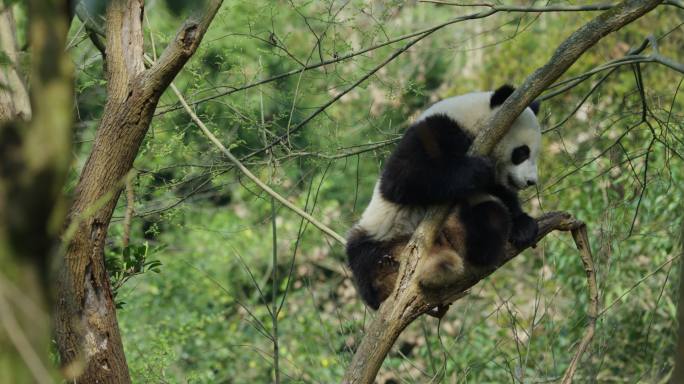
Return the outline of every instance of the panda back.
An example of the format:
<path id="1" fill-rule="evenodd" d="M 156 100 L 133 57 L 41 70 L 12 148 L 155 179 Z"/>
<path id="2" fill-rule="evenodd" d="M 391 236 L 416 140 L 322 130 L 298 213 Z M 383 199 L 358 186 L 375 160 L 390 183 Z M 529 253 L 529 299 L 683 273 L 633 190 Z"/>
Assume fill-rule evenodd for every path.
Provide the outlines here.
<path id="1" fill-rule="evenodd" d="M 474 92 L 445 99 L 433 104 L 418 117 L 417 121 L 421 121 L 430 116 L 437 115 L 446 115 L 457 123 L 464 130 L 472 136 L 476 136 L 483 122 L 490 117 L 493 111 L 490 105 L 490 100 L 493 92 Z"/>
<path id="2" fill-rule="evenodd" d="M 425 214 L 426 208 L 418 206 L 402 206 L 389 201 L 383 197 L 380 191 L 380 181 L 375 186 L 372 198 L 370 202 L 357 225 L 362 230 L 375 240 L 380 241 L 392 241 L 405 236 L 410 236 L 418 225 Z"/>

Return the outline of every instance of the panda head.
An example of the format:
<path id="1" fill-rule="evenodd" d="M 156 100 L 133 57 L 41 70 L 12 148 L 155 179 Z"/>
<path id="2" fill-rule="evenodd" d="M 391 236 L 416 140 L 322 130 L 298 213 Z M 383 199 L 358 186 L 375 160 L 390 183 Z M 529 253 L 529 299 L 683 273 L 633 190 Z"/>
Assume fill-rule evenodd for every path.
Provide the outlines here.
<path id="1" fill-rule="evenodd" d="M 541 140 L 541 129 L 536 115 L 539 111 L 539 103 L 535 101 L 521 113 L 504 136 L 495 147 L 492 153 L 492 157 L 496 164 L 496 174 L 497 182 L 515 190 L 520 190 L 536 184 L 538 180 L 537 165 L 537 159 L 539 155 Z M 489 104 L 492 114 L 515 90 L 511 85 L 504 85 L 492 93 Z"/>

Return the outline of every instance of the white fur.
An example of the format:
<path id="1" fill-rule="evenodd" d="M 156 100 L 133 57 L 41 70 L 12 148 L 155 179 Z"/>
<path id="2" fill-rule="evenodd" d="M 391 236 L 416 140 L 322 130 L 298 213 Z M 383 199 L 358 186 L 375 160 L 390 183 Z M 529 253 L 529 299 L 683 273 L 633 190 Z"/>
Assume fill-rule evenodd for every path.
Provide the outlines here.
<path id="1" fill-rule="evenodd" d="M 514 122 L 507 133 L 494 149 L 492 156 L 496 161 L 496 173 L 500 179 L 496 181 L 515 189 L 524 189 L 527 185 L 527 181 L 537 182 L 537 171 L 536 160 L 538 156 L 541 139 L 541 130 L 536 117 L 530 108 L 526 108 Z M 385 241 L 412 234 L 424 216 L 426 208 L 402 206 L 383 199 L 379 189 L 380 180 L 375 186 L 372 198 L 358 225 L 376 240 Z M 476 92 L 442 100 L 431 106 L 418 117 L 417 122 L 433 114 L 445 114 L 474 136 L 478 134 L 484 122 L 499 108 L 490 109 L 490 100 L 493 92 Z M 526 144 L 530 150 L 530 158 L 518 165 L 511 164 L 511 154 L 513 149 Z M 488 195 L 471 196 L 471 203 L 496 198 Z M 509 175 L 514 184 L 509 183 Z"/>
<path id="2" fill-rule="evenodd" d="M 373 195 L 358 224 L 361 228 L 368 232 L 375 240 L 384 241 L 395 239 L 399 237 L 412 234 L 425 214 L 425 209 L 416 207 L 403 207 L 398 204 L 393 203 L 383 198 L 379 190 L 380 182 L 378 181 L 375 186 Z"/>
<path id="3" fill-rule="evenodd" d="M 503 138 L 495 147 L 492 154 L 493 158 L 497 159 L 497 174 L 500 179 L 496 181 L 502 184 L 517 189 L 525 189 L 528 185 L 528 181 L 535 185 L 538 181 L 537 160 L 539 154 L 541 142 L 541 130 L 537 119 L 533 112 L 530 108 L 526 108 L 516 120 Z M 514 148 L 527 144 L 530 150 L 530 155 L 528 159 L 517 165 L 511 163 L 511 154 Z M 509 175 L 515 185 L 510 185 L 508 181 Z"/>

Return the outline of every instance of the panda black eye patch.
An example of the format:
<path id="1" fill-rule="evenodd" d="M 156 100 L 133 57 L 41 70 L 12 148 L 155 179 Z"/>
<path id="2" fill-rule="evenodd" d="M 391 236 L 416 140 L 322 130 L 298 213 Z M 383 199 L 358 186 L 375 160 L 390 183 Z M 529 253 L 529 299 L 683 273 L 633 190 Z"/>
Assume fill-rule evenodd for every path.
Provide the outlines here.
<path id="1" fill-rule="evenodd" d="M 527 145 L 523 145 L 518 147 L 513 150 L 511 160 L 514 165 L 516 165 L 520 164 L 529 158 L 530 154 L 530 150 L 528 146 Z"/>

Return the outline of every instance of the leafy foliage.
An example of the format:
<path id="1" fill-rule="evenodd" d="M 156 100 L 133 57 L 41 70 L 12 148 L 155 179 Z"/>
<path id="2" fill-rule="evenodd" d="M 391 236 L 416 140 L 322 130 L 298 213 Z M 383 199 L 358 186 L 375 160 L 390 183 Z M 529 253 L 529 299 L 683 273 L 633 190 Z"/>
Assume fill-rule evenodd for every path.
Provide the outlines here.
<path id="1" fill-rule="evenodd" d="M 115 252 L 114 250 L 108 249 L 105 258 L 105 266 L 109 275 L 113 294 L 116 297 L 121 287 L 129 280 L 135 276 L 148 272 L 160 273 L 162 264 L 159 260 L 149 259 L 148 255 L 149 251 L 149 246 L 147 242 L 142 245 L 129 245 L 123 248 L 120 254 Z M 116 304 L 117 309 L 122 309 L 125 303 L 124 301 L 117 301 Z"/>

